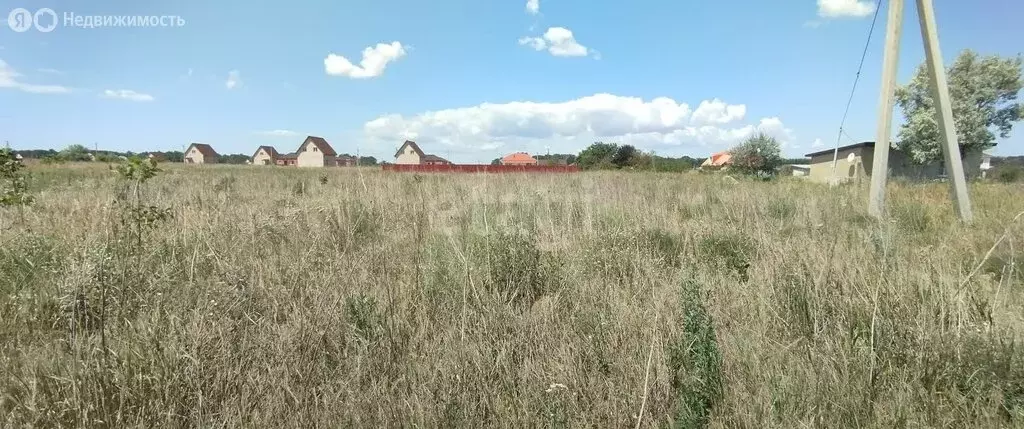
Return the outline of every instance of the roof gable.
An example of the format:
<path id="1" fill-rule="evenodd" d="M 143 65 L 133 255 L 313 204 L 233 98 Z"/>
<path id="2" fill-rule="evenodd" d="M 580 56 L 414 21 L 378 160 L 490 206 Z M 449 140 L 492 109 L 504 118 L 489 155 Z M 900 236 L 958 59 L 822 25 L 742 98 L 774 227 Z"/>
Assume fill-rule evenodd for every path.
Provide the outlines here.
<path id="1" fill-rule="evenodd" d="M 192 143 L 186 151 L 187 154 L 193 147 L 205 156 L 217 156 L 216 152 L 209 144 L 197 143 Z"/>
<path id="2" fill-rule="evenodd" d="M 326 156 L 336 156 L 337 154 L 335 150 L 331 146 L 324 138 L 316 136 L 308 136 L 299 147 L 299 153 L 308 144 L 312 144 L 318 148 L 318 150 Z"/>
<path id="3" fill-rule="evenodd" d="M 253 155 L 253 158 L 260 153 L 261 150 L 265 152 L 268 155 L 275 158 L 279 156 L 279 154 L 273 146 L 259 146 L 257 150 Z"/>
<path id="4" fill-rule="evenodd" d="M 410 140 L 406 140 L 399 148 L 396 152 L 395 156 L 396 158 L 402 154 L 406 147 L 411 147 L 417 154 L 421 159 L 426 155 L 419 147 L 416 143 Z"/>

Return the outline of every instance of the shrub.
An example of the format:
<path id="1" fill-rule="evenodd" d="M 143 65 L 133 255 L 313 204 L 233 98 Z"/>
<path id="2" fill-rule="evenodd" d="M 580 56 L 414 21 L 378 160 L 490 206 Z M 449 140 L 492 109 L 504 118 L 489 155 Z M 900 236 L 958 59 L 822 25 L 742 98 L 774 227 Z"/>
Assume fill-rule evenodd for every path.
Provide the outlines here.
<path id="1" fill-rule="evenodd" d="M 683 312 L 683 335 L 673 339 L 667 350 L 669 368 L 672 372 L 671 385 L 676 398 L 674 427 L 685 428 L 700 428 L 708 426 L 712 409 L 721 398 L 723 391 L 723 386 L 721 370 L 722 362 L 712 318 L 706 307 L 706 293 L 694 279 L 687 279 L 683 285 L 680 302 Z"/>
<path id="2" fill-rule="evenodd" d="M 1007 167 L 999 169 L 996 174 L 996 178 L 999 182 L 1006 183 L 1014 183 L 1019 181 L 1024 180 L 1024 168 L 1020 167 L 1012 166 Z"/>
<path id="3" fill-rule="evenodd" d="M 762 133 L 748 139 L 731 151 L 732 161 L 731 169 L 747 174 L 773 174 L 782 160 L 780 145 L 776 139 Z"/>

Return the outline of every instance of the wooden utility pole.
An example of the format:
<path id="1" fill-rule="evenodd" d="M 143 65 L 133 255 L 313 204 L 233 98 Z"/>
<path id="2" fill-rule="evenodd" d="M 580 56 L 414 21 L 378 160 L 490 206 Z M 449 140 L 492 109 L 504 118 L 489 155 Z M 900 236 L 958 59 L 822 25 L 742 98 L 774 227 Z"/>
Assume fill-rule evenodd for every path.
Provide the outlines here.
<path id="1" fill-rule="evenodd" d="M 916 0 L 921 31 L 925 49 L 932 95 L 936 105 L 936 121 L 939 128 L 946 169 L 949 176 L 956 212 L 962 221 L 971 222 L 973 217 L 966 184 L 957 135 L 955 130 L 944 66 L 940 50 L 932 0 Z M 888 171 L 889 150 L 900 39 L 902 28 L 904 0 L 890 0 L 889 7 L 879 111 L 879 117 L 873 162 L 868 210 L 870 215 L 880 219 L 884 214 L 885 193 Z"/>

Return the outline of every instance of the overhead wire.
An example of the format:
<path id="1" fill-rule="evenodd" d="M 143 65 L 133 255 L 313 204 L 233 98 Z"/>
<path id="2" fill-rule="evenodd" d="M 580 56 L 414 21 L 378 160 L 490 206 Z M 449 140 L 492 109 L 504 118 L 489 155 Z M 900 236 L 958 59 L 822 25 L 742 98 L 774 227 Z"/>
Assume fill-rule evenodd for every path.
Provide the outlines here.
<path id="1" fill-rule="evenodd" d="M 876 25 L 880 9 L 881 11 L 882 0 L 877 0 L 873 17 L 862 54 L 846 106 L 839 128 L 833 153 L 832 170 L 832 176 L 829 183 L 834 183 L 837 164 L 838 151 L 841 140 L 844 135 L 852 141 L 856 142 L 844 129 L 860 78 Z"/>

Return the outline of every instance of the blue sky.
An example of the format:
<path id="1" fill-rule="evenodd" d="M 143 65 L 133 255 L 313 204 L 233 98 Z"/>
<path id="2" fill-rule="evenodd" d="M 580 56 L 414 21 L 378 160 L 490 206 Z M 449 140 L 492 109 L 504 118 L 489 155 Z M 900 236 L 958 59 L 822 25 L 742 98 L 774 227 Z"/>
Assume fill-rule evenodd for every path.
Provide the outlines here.
<path id="1" fill-rule="evenodd" d="M 874 1 L 852 0 L 720 1 L 636 0 L 627 3 L 567 0 L 316 1 L 259 4 L 238 0 L 188 0 L 157 2 L 110 0 L 100 2 L 3 0 L 3 14 L 15 8 L 52 8 L 62 23 L 49 33 L 0 26 L 0 138 L 16 148 L 60 148 L 74 143 L 114 150 L 179 150 L 192 141 L 211 143 L 219 153 L 252 153 L 258 145 L 271 144 L 283 151 L 293 151 L 307 134 L 325 136 L 338 151 L 389 158 L 405 138 L 414 138 L 424 150 L 462 162 L 484 162 L 508 152 L 576 152 L 595 140 L 629 143 L 662 155 L 702 155 L 727 148 L 758 129 L 783 139 L 786 155 L 797 155 L 833 146 L 872 16 Z M 984 54 L 1016 55 L 1022 48 L 1024 3 L 1004 0 L 935 0 L 943 55 L 948 64 L 962 48 L 972 48 Z M 885 15 L 884 5 L 847 125 L 847 133 L 857 140 L 873 140 Z M 81 28 L 63 25 L 65 13 L 83 16 L 181 16 L 183 26 Z M 924 57 L 913 2 L 908 0 L 900 66 L 900 82 L 905 82 Z M 1017 130 L 994 151 L 1001 155 L 1024 153 L 1024 130 Z"/>

